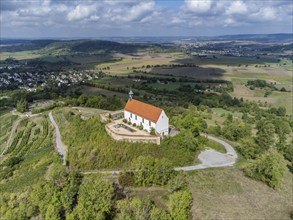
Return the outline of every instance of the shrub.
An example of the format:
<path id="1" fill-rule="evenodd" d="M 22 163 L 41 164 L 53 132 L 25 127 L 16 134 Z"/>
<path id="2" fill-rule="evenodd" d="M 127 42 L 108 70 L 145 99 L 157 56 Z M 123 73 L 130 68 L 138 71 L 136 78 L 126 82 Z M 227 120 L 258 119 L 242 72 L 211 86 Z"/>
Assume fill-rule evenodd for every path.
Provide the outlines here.
<path id="1" fill-rule="evenodd" d="M 186 175 L 183 174 L 185 173 L 181 173 L 172 178 L 168 181 L 168 187 L 171 192 L 173 192 L 183 189 L 187 187 L 187 184 Z"/>
<path id="2" fill-rule="evenodd" d="M 172 218 L 172 219 L 176 219 L 185 220 L 189 219 L 190 205 L 191 207 L 192 200 L 192 196 L 190 191 L 188 190 L 183 190 L 185 191 L 180 191 L 176 192 L 170 196 L 169 202 L 168 207 L 169 205 L 170 214 Z"/>
<path id="3" fill-rule="evenodd" d="M 123 119 L 123 122 L 126 123 L 128 122 L 127 119 Z"/>
<path id="4" fill-rule="evenodd" d="M 244 137 L 251 136 L 251 126 L 248 125 L 244 123 L 238 121 L 235 121 L 226 123 L 222 130 L 223 136 L 229 140 L 236 141 Z"/>
<path id="5" fill-rule="evenodd" d="M 172 165 L 171 164 L 168 160 L 164 159 L 157 159 L 153 157 L 149 156 L 140 156 L 132 162 L 132 170 L 134 170 L 134 176 L 136 185 L 141 186 L 163 185 L 166 185 L 169 180 L 174 176 L 175 172 Z"/>
<path id="6" fill-rule="evenodd" d="M 7 162 L 7 166 L 12 167 L 18 164 L 22 161 L 22 158 L 18 157 L 11 157 Z"/>
<path id="7" fill-rule="evenodd" d="M 273 150 L 270 150 L 266 153 L 254 160 L 250 160 L 244 169 L 244 173 L 248 176 L 257 179 L 266 183 L 271 187 L 275 188 L 279 187 L 282 183 L 287 171 L 287 164 L 282 155 L 275 150 L 271 149 Z"/>
<path id="8" fill-rule="evenodd" d="M 122 187 L 126 187 L 133 186 L 135 182 L 134 178 L 134 174 L 131 172 L 124 172 L 126 173 L 122 173 L 119 177 L 118 179 L 119 183 Z"/>
<path id="9" fill-rule="evenodd" d="M 131 124 L 135 127 L 136 127 L 136 123 Z"/>
<path id="10" fill-rule="evenodd" d="M 237 151 L 238 150 L 240 154 L 244 156 L 244 158 L 249 159 L 254 159 L 260 154 L 262 150 L 260 146 L 255 143 L 254 139 L 242 139 L 241 138 L 240 143 L 237 147 Z"/>
<path id="11" fill-rule="evenodd" d="M 139 130 L 143 130 L 144 129 L 143 125 L 140 125 L 138 126 Z"/>
<path id="12" fill-rule="evenodd" d="M 152 127 L 151 126 L 150 133 L 152 135 L 156 135 L 156 132 L 154 128 Z"/>

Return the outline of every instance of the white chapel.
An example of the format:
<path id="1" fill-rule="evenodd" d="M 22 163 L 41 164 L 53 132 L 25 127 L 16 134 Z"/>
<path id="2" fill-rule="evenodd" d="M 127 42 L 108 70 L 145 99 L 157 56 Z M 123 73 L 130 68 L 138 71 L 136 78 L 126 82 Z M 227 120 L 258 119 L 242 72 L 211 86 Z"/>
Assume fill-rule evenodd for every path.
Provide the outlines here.
<path id="1" fill-rule="evenodd" d="M 151 131 L 151 128 L 154 128 L 156 133 L 161 135 L 162 136 L 167 136 L 169 133 L 169 119 L 165 113 L 163 109 L 154 106 L 137 100 L 133 99 L 133 93 L 131 90 L 129 93 L 129 99 L 124 109 L 124 119 L 131 122 L 132 124 L 134 123 L 138 126 L 143 126 L 143 129 L 149 132 Z"/>

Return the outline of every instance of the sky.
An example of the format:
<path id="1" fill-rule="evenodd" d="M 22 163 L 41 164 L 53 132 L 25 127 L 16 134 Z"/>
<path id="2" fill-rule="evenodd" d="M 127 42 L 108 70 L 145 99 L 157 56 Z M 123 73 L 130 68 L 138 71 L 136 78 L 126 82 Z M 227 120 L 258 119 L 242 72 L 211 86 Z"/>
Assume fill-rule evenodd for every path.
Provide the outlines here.
<path id="1" fill-rule="evenodd" d="M 1 11 L 0 18 L 1 26 L 0 38 L 85 38 L 127 36 L 212 36 L 236 34 L 257 34 L 280 33 L 292 33 L 292 22 L 293 0 L 94 0 L 32 0 L 28 1 L 24 0 L 1 0 Z"/>

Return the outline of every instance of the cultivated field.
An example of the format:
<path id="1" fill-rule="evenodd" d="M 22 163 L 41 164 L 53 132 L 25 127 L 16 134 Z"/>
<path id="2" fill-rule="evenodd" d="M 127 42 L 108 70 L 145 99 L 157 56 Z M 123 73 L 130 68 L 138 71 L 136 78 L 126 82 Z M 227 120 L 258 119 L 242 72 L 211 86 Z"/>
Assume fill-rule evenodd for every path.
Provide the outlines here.
<path id="1" fill-rule="evenodd" d="M 142 52 L 140 53 L 130 55 L 122 54 L 117 54 L 113 56 L 118 60 L 114 62 L 109 62 L 102 64 L 96 65 L 96 69 L 98 70 L 103 69 L 108 67 L 111 68 L 105 71 L 113 75 L 118 75 L 125 74 L 129 73 L 132 69 L 133 67 L 135 68 L 139 68 L 143 66 L 152 65 L 158 65 L 169 64 L 171 63 L 178 58 L 186 56 L 182 53 L 151 53 Z"/>
<path id="2" fill-rule="evenodd" d="M 32 59 L 37 58 L 41 56 L 41 54 L 40 54 L 36 51 L 22 51 L 18 52 L 0 52 L 0 61 L 3 60 L 4 60 L 11 57 L 12 58 L 16 59 L 17 60 L 21 60 Z"/>
<path id="3" fill-rule="evenodd" d="M 11 113 L 7 113 L 6 115 L 0 117 L 1 131 L 1 143 L 0 154 L 4 153 L 0 157 L 0 164 L 1 170 L 4 166 L 4 161 L 11 161 L 7 164 L 12 164 L 5 168 L 1 174 L 6 177 L 0 180 L 0 192 L 21 191 L 27 188 L 45 174 L 47 167 L 53 160 L 53 150 L 52 148 L 53 134 L 51 125 L 46 116 L 39 116 L 30 118 L 22 117 L 18 120 L 18 116 L 11 115 Z M 11 137 L 11 141 L 7 142 L 7 137 Z M 16 165 L 21 162 L 21 167 Z M 16 125 L 15 129 L 11 128 Z"/>

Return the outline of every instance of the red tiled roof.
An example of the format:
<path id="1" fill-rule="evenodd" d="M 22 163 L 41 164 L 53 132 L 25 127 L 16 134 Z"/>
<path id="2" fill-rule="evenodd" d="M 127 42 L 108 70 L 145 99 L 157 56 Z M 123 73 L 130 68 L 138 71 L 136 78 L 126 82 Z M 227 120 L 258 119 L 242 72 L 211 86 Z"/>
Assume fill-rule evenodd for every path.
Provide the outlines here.
<path id="1" fill-rule="evenodd" d="M 145 103 L 139 101 L 134 99 L 130 99 L 132 100 L 128 100 L 124 109 L 125 110 L 132 113 L 137 115 L 141 117 L 156 123 L 158 120 L 162 111 L 163 111 L 162 109 Z"/>

